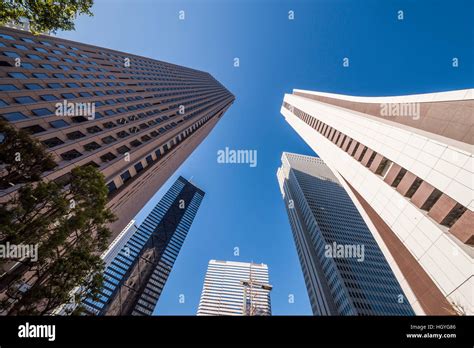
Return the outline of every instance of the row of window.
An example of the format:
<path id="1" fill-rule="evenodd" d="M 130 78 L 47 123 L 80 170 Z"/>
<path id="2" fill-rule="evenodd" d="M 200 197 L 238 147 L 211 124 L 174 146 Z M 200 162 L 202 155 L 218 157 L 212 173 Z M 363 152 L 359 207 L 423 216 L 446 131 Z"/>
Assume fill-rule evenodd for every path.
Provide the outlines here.
<path id="1" fill-rule="evenodd" d="M 284 107 L 294 113 L 295 115 L 350 155 L 370 169 L 376 174 L 384 178 L 394 163 L 387 158 L 383 157 L 376 168 L 371 168 L 373 162 L 378 153 L 360 143 L 321 121 L 285 102 Z M 424 181 L 401 166 L 399 172 L 390 185 L 396 189 L 405 176 L 409 173 L 416 178 L 404 194 L 404 197 L 411 199 Z M 467 208 L 459 203 L 457 203 L 440 223 L 440 224 L 449 228 L 453 226 L 458 219 L 467 211 Z M 440 190 L 434 189 L 433 191 L 420 208 L 429 212 L 443 194 Z M 370 156 L 366 155 L 368 152 Z"/>
<path id="2" fill-rule="evenodd" d="M 86 61 L 82 59 L 74 59 L 67 57 L 60 57 L 64 54 L 74 57 L 78 57 L 77 53 L 71 52 L 63 53 L 61 50 L 55 50 L 49 51 L 41 47 L 34 47 L 33 49 L 38 52 L 45 54 L 47 56 L 42 56 L 28 52 L 24 57 L 34 60 L 47 60 L 53 62 L 65 62 L 73 64 L 80 64 L 83 66 L 75 66 L 59 65 L 59 67 L 54 67 L 49 64 L 41 64 L 42 67 L 50 70 L 60 68 L 64 70 L 70 70 L 70 68 L 80 71 L 92 71 L 111 72 L 111 70 L 100 67 L 94 60 Z M 130 75 L 130 79 L 150 80 L 154 80 L 158 77 L 163 81 L 175 81 L 177 77 L 182 77 L 183 73 L 168 74 L 161 72 L 147 72 L 147 73 L 136 71 L 129 66 L 126 71 Z M 22 58 L 22 55 L 16 51 L 3 51 L 3 55 L 12 58 Z M 28 48 L 22 45 L 13 44 L 13 47 L 19 50 L 28 51 Z M 188 75 L 197 79 L 202 78 L 203 73 L 197 74 Z M 122 70 L 115 71 L 119 73 L 123 72 L 124 67 L 124 63 L 122 60 L 122 64 L 117 66 Z M 6 47 L 5 44 L 0 44 L 0 47 Z M 81 57 L 87 57 L 87 56 L 81 53 Z M 86 67 L 89 63 L 94 66 Z M 55 56 L 47 55 L 51 53 Z M 21 63 L 25 65 L 29 63 Z"/>
<path id="3" fill-rule="evenodd" d="M 167 143 L 163 147 L 163 151 L 157 149 L 154 153 L 155 159 L 153 159 L 152 154 L 149 155 L 145 158 L 146 162 L 146 167 L 148 167 L 160 160 L 164 155 L 181 142 L 187 137 L 198 129 L 210 119 L 212 115 L 208 115 L 207 117 L 202 119 L 191 127 L 170 141 L 170 147 Z M 124 171 L 120 176 L 124 185 L 134 177 L 144 170 L 142 162 L 141 161 L 134 165 L 136 173 L 133 177 L 129 170 Z M 118 193 L 118 189 L 121 189 L 125 186 L 121 185 L 118 188 L 114 180 L 107 184 L 109 191 L 109 197 Z M 112 159 L 116 158 L 116 156 L 109 152 L 107 155 Z"/>
<path id="4" fill-rule="evenodd" d="M 156 72 L 174 78 L 179 75 L 188 74 L 193 77 L 197 74 L 203 75 L 204 73 L 187 68 L 143 58 L 134 57 L 130 61 L 134 63 L 129 66 L 136 70 Z M 25 37 L 20 38 L 21 41 L 31 45 L 36 44 L 40 44 L 45 47 L 32 46 L 33 49 L 44 54 L 52 53 L 58 55 L 67 55 L 73 57 L 91 58 L 84 52 L 89 52 L 85 48 L 79 53 L 80 50 L 76 47 L 60 43 L 55 43 L 42 39 L 38 39 L 32 36 L 31 38 Z M 90 53 L 102 56 L 93 58 L 97 60 L 104 60 L 106 56 L 109 62 L 116 63 L 112 65 L 118 68 L 123 68 L 124 64 L 124 59 L 129 57 L 112 53 L 103 50 L 98 52 L 90 52 Z M 12 47 L 21 50 L 26 50 L 27 48 L 23 45 L 19 44 L 17 40 L 12 36 L 4 33 L 0 33 L 0 39 L 8 40 L 0 43 L 0 47 L 6 47 L 10 46 L 6 41 L 10 41 Z M 89 64 L 97 65 L 96 61 L 88 61 Z M 85 64 L 85 61 L 80 61 L 81 64 Z M 71 51 L 61 51 L 63 50 L 73 50 Z M 56 48 L 60 48 L 62 50 L 57 50 Z"/>

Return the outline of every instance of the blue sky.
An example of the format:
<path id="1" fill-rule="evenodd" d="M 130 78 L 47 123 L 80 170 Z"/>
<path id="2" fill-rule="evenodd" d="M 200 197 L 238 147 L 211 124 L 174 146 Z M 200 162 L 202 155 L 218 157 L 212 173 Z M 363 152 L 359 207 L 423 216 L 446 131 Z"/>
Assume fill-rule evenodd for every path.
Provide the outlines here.
<path id="1" fill-rule="evenodd" d="M 312 151 L 285 122 L 279 111 L 284 94 L 296 88 L 357 95 L 396 95 L 470 88 L 474 87 L 474 37 L 472 25 L 473 1 L 342 1 L 220 1 L 96 0 L 93 9 L 94 17 L 78 17 L 75 32 L 57 33 L 61 37 L 170 62 L 209 72 L 236 96 L 236 101 L 212 132 L 136 217 L 140 223 L 180 174 L 190 179 L 207 193 L 174 267 L 155 311 L 159 315 L 195 315 L 208 261 L 213 259 L 262 262 L 268 264 L 270 272 L 273 314 L 311 314 L 303 278 L 275 174 L 282 151 L 314 155 Z M 217 151 L 224 148 L 257 150 L 257 167 L 251 168 L 247 165 L 217 163 Z M 453 57 L 459 58 L 459 68 L 453 68 L 451 64 Z M 404 10 L 404 21 L 397 20 L 397 10 Z M 185 21 L 178 19 L 179 10 L 185 10 Z M 240 68 L 233 67 L 234 57 L 240 58 Z M 342 67 L 343 57 L 349 58 L 349 68 Z M 295 12 L 295 20 L 287 20 L 290 9 Z M 240 248 L 240 256 L 234 256 L 234 247 Z M 178 302 L 180 294 L 185 295 L 185 303 Z M 294 296 L 294 304 L 288 301 L 290 294 Z"/>

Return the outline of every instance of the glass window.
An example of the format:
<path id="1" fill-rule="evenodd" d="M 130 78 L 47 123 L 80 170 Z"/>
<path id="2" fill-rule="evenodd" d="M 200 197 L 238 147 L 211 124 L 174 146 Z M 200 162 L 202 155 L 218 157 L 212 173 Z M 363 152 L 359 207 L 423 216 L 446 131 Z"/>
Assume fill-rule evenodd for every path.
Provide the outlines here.
<path id="1" fill-rule="evenodd" d="M 75 63 L 73 62 L 75 61 L 69 58 L 64 58 L 64 61 L 71 63 Z"/>
<path id="2" fill-rule="evenodd" d="M 4 51 L 3 53 L 4 55 L 9 57 L 16 58 L 20 57 L 20 55 L 18 53 L 9 51 Z"/>
<path id="3" fill-rule="evenodd" d="M 55 73 L 52 75 L 56 78 L 58 78 L 65 79 L 66 77 L 64 74 L 60 73 Z"/>
<path id="4" fill-rule="evenodd" d="M 84 137 L 85 137 L 85 134 L 81 133 L 83 132 L 78 131 L 75 131 L 71 132 L 67 134 L 66 134 L 69 139 L 74 140 Z"/>
<path id="5" fill-rule="evenodd" d="M 62 88 L 62 85 L 58 83 L 48 83 L 48 87 L 53 89 L 57 89 Z"/>
<path id="6" fill-rule="evenodd" d="M 15 86 L 10 84 L 4 84 L 0 85 L 0 91 L 10 91 L 17 90 L 19 89 Z"/>
<path id="7" fill-rule="evenodd" d="M 122 146 L 121 145 L 118 149 L 117 147 L 117 152 L 120 154 L 124 154 L 130 151 L 130 148 L 125 145 Z"/>
<path id="8" fill-rule="evenodd" d="M 15 39 L 11 36 L 6 34 L 0 34 L 0 38 L 11 40 L 13 40 Z"/>
<path id="9" fill-rule="evenodd" d="M 118 157 L 116 156 L 110 152 L 109 152 L 105 154 L 100 157 L 103 162 L 107 162 L 112 160 Z"/>
<path id="10" fill-rule="evenodd" d="M 32 111 L 34 115 L 39 116 L 47 116 L 52 115 L 52 113 L 49 109 L 45 108 L 41 108 L 37 109 L 33 109 Z"/>
<path id="11" fill-rule="evenodd" d="M 60 60 L 58 58 L 50 56 L 48 56 L 47 59 L 54 62 L 59 62 Z"/>
<path id="12" fill-rule="evenodd" d="M 82 154 L 76 150 L 74 149 L 72 150 L 71 150 L 61 154 L 61 156 L 63 159 L 68 161 L 79 157 L 83 155 Z"/>
<path id="13" fill-rule="evenodd" d="M 121 174 L 121 177 L 124 183 L 131 179 L 131 176 L 129 171 L 128 170 L 126 171 L 125 172 Z"/>
<path id="14" fill-rule="evenodd" d="M 62 44 L 56 44 L 57 47 L 64 49 L 67 47 Z"/>
<path id="15" fill-rule="evenodd" d="M 32 54 L 28 54 L 27 57 L 34 60 L 41 60 L 42 58 L 40 56 Z"/>
<path id="16" fill-rule="evenodd" d="M 66 86 L 70 88 L 79 88 L 80 86 L 76 83 L 66 83 Z"/>
<path id="17" fill-rule="evenodd" d="M 35 68 L 35 66 L 34 65 L 30 63 L 22 62 L 21 65 L 22 68 L 31 69 Z"/>
<path id="18" fill-rule="evenodd" d="M 51 148 L 65 143 L 60 139 L 56 137 L 52 137 L 54 138 L 47 139 L 42 141 L 43 144 L 45 145 L 49 148 Z"/>
<path id="19" fill-rule="evenodd" d="M 28 38 L 21 38 L 22 41 L 29 43 L 34 43 L 34 41 L 32 39 Z"/>
<path id="20" fill-rule="evenodd" d="M 141 172 L 143 170 L 143 166 L 140 162 L 136 164 L 135 165 L 134 167 L 137 173 Z"/>
<path id="21" fill-rule="evenodd" d="M 58 50 L 52 50 L 52 53 L 59 55 L 62 55 L 64 53 L 62 51 Z"/>
<path id="22" fill-rule="evenodd" d="M 109 144 L 117 140 L 112 136 L 107 136 L 101 139 L 104 144 Z"/>
<path id="23" fill-rule="evenodd" d="M 66 71 L 70 70 L 70 67 L 65 65 L 59 65 L 59 66 L 62 70 L 66 70 Z"/>
<path id="24" fill-rule="evenodd" d="M 50 77 L 47 74 L 43 73 L 35 73 L 32 75 L 36 78 L 42 79 L 46 79 Z"/>
<path id="25" fill-rule="evenodd" d="M 2 114 L 2 116 L 5 120 L 10 121 L 16 121 L 20 120 L 27 119 L 27 116 L 20 112 L 11 112 L 13 113 L 8 113 Z"/>
<path id="26" fill-rule="evenodd" d="M 32 83 L 30 84 L 26 84 L 24 85 L 27 89 L 32 90 L 39 90 L 43 89 L 40 85 Z"/>
<path id="27" fill-rule="evenodd" d="M 52 121 L 48 123 L 54 128 L 61 128 L 69 125 L 68 124 L 68 123 L 63 120 L 54 120 L 56 121 Z"/>
<path id="28" fill-rule="evenodd" d="M 51 94 L 47 94 L 45 95 L 41 95 L 40 98 L 46 101 L 54 101 L 59 99 L 55 96 Z"/>
<path id="29" fill-rule="evenodd" d="M 81 92 L 78 94 L 82 97 L 92 97 L 92 95 L 90 93 L 86 92 Z"/>
<path id="30" fill-rule="evenodd" d="M 49 52 L 45 49 L 40 47 L 35 47 L 35 50 L 42 53 L 47 53 Z"/>
<path id="31" fill-rule="evenodd" d="M 13 78 L 25 79 L 28 77 L 24 74 L 19 72 L 12 72 L 8 73 L 9 76 Z"/>
<path id="32" fill-rule="evenodd" d="M 62 94 L 61 94 L 63 98 L 68 99 L 73 99 L 77 97 L 74 94 L 70 93 L 64 93 Z"/>
<path id="33" fill-rule="evenodd" d="M 94 134 L 102 131 L 103 130 L 99 127 L 97 126 L 94 126 L 86 128 L 87 132 L 91 134 Z"/>
<path id="34" fill-rule="evenodd" d="M 13 45 L 13 46 L 18 49 L 23 50 L 27 50 L 27 47 L 22 45 L 16 44 Z"/>
<path id="35" fill-rule="evenodd" d="M 74 123 L 80 123 L 88 121 L 88 119 L 86 117 L 82 116 L 75 116 L 71 118 Z"/>
<path id="36" fill-rule="evenodd" d="M 4 100 L 0 99 L 0 107 L 4 107 L 10 105 L 8 104 L 4 101 Z"/>
<path id="37" fill-rule="evenodd" d="M 84 145 L 84 149 L 87 151 L 92 151 L 97 149 L 101 147 L 98 143 L 94 142 L 90 142 L 90 143 Z"/>
<path id="38" fill-rule="evenodd" d="M 33 134 L 39 133 L 44 131 L 46 130 L 42 127 L 38 125 L 32 125 L 34 126 L 23 127 L 22 129 L 32 134 Z"/>
<path id="39" fill-rule="evenodd" d="M 49 70 L 55 69 L 54 68 L 52 65 L 48 64 L 41 64 L 41 68 L 42 67 Z"/>
<path id="40" fill-rule="evenodd" d="M 117 188 L 114 182 L 112 180 L 111 182 L 107 184 L 108 190 L 109 190 L 109 194 L 115 191 Z"/>
<path id="41" fill-rule="evenodd" d="M 40 43 L 46 46 L 51 47 L 52 46 L 49 42 L 45 41 L 40 41 Z"/>
<path id="42" fill-rule="evenodd" d="M 32 97 L 28 96 L 21 96 L 19 97 L 15 97 L 14 99 L 16 103 L 22 104 L 35 103 L 36 101 Z"/>
<path id="43" fill-rule="evenodd" d="M 70 74 L 70 77 L 76 79 L 81 79 L 81 75 L 77 74 Z"/>

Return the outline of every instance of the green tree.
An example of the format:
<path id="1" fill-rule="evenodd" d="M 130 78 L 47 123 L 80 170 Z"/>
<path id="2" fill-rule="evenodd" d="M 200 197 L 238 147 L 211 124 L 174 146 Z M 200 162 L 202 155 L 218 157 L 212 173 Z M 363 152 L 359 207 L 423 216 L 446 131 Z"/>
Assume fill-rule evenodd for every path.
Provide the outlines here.
<path id="1" fill-rule="evenodd" d="M 28 24 L 31 31 L 36 34 L 47 32 L 56 32 L 58 29 L 63 30 L 74 30 L 74 19 L 81 14 L 92 16 L 90 9 L 93 4 L 93 0 L 0 0 L 0 24 L 4 24 L 10 22 L 17 24 Z"/>
<path id="2" fill-rule="evenodd" d="M 110 232 L 106 225 L 116 218 L 106 206 L 108 190 L 103 175 L 93 166 L 75 167 L 71 172 L 68 182 L 64 187 L 52 181 L 36 180 L 41 175 L 22 177 L 22 186 L 8 201 L 0 204 L 0 243 L 38 245 L 38 259 L 8 260 L 0 259 L 0 265 L 5 269 L 8 262 L 19 261 L 20 263 L 0 278 L 0 309 L 10 315 L 42 315 L 49 314 L 60 305 L 68 301 L 72 291 L 78 286 L 83 286 L 83 293 L 89 293 L 94 297 L 101 290 L 103 265 L 99 254 L 106 249 Z M 14 144 L 2 147 L 8 152 L 1 155 L 8 161 L 0 161 L 0 173 L 12 173 L 10 166 L 17 166 L 16 162 L 9 161 L 13 153 L 22 153 L 28 149 L 35 149 L 37 158 L 50 158 L 43 147 L 38 141 L 11 127 L 3 125 L 4 132 L 0 132 L 1 145 Z M 32 164 L 36 159 L 26 155 L 21 161 L 32 161 L 24 164 L 24 168 L 37 168 Z"/>
<path id="3" fill-rule="evenodd" d="M 0 121 L 0 164 L 4 165 L 4 172 L 0 177 L 0 189 L 5 189 L 11 186 L 24 183 L 38 181 L 43 173 L 53 169 L 57 166 L 51 154 L 45 152 L 42 145 L 35 141 L 31 141 L 30 135 L 26 132 L 22 130 L 19 131 L 4 121 Z"/>

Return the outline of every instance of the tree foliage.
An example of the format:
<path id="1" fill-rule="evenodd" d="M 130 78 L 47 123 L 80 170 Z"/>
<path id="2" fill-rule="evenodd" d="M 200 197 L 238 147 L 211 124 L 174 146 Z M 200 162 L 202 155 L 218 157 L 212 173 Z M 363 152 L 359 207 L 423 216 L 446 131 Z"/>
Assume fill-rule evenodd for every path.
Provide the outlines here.
<path id="1" fill-rule="evenodd" d="M 32 32 L 36 34 L 48 32 L 56 32 L 58 29 L 63 30 L 74 30 L 74 19 L 81 14 L 92 15 L 90 9 L 93 4 L 93 0 L 0 0 L 0 24 L 4 24 L 10 22 L 17 24 L 27 24 Z"/>
<path id="2" fill-rule="evenodd" d="M 42 158 L 46 164 L 51 158 L 39 142 L 28 135 L 9 126 L 4 126 L 0 135 L 5 136 L 1 145 L 3 174 L 9 176 L 18 165 L 15 161 L 10 161 L 13 153 L 23 153 L 33 148 L 36 156 L 23 156 L 21 168 L 26 174 L 26 168 L 35 168 L 37 175 L 21 175 L 22 186 L 10 200 L 0 204 L 0 243 L 38 245 L 38 261 L 28 258 L 20 260 L 20 264 L 0 278 L 0 310 L 12 315 L 40 315 L 49 314 L 60 305 L 68 301 L 72 290 L 81 285 L 91 295 L 97 295 L 102 284 L 103 264 L 99 254 L 107 248 L 107 241 L 110 234 L 107 224 L 115 220 L 112 212 L 106 207 L 108 190 L 103 175 L 93 166 L 76 167 L 71 172 L 69 183 L 65 188 L 53 181 L 46 182 L 38 179 L 42 169 L 51 167 L 50 163 L 38 167 L 37 160 Z M 0 264 L 5 270 L 5 264 L 12 260 L 0 259 Z"/>
<path id="3" fill-rule="evenodd" d="M 17 130 L 4 121 L 0 121 L 0 134 L 2 135 L 0 141 L 0 166 L 3 166 L 3 172 L 0 177 L 0 189 L 4 189 L 17 184 L 38 181 L 42 173 L 52 170 L 56 164 L 51 154 L 45 152 L 42 145 L 38 142 L 32 141 L 30 135 L 26 132 L 22 130 Z"/>

